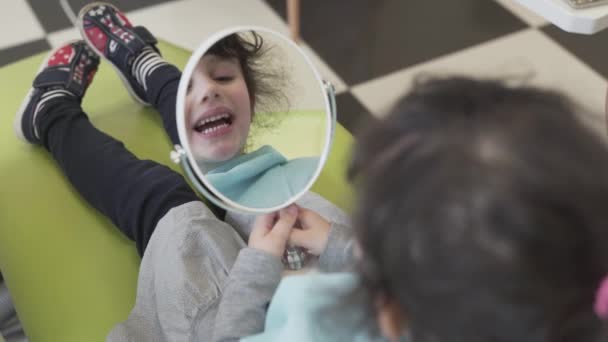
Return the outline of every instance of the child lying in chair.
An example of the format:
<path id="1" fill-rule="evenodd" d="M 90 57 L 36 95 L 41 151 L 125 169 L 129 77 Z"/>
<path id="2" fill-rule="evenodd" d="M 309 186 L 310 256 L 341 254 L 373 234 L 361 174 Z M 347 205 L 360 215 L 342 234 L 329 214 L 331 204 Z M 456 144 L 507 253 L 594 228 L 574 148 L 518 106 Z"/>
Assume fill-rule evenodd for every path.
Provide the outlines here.
<path id="1" fill-rule="evenodd" d="M 247 245 L 242 237 L 250 231 L 253 218 L 228 212 L 225 221 L 220 220 L 194 193 L 182 176 L 163 165 L 147 160 L 140 160 L 126 149 L 122 143 L 95 128 L 81 108 L 81 101 L 93 79 L 101 56 L 114 67 L 132 95 L 138 102 L 152 106 L 160 112 L 164 127 L 174 144 L 179 143 L 176 126 L 175 109 L 177 89 L 181 75 L 180 70 L 163 60 L 155 46 L 156 40 L 144 27 L 133 27 L 124 14 L 110 4 L 94 3 L 83 8 L 79 15 L 78 25 L 84 40 L 66 44 L 52 52 L 42 66 L 16 117 L 15 126 L 16 134 L 26 142 L 40 145 L 48 150 L 71 183 L 88 202 L 111 220 L 120 231 L 134 241 L 142 258 L 135 306 L 126 322 L 118 325 L 107 337 L 112 341 L 180 341 L 194 338 L 205 341 L 211 339 L 217 310 L 232 267 L 239 253 Z M 207 87 L 200 101 L 211 96 L 213 101 L 231 109 L 234 115 L 232 124 L 239 127 L 225 137 L 226 153 L 216 157 L 219 161 L 238 154 L 243 148 L 256 104 L 260 104 L 263 91 L 281 91 L 268 83 L 273 81 L 256 77 L 254 61 L 260 51 L 258 47 L 247 46 L 235 37 L 229 37 L 230 46 L 220 44 L 209 54 L 230 69 L 230 77 L 206 77 L 205 81 L 214 82 L 213 87 Z M 346 230 L 347 217 L 344 213 L 319 195 L 308 193 L 297 203 L 320 214 L 342 230 Z M 272 257 L 256 250 L 246 252 L 252 263 L 265 260 L 274 265 Z M 195 97 L 200 81 L 190 93 Z"/>
<path id="2" fill-rule="evenodd" d="M 607 332 L 608 218 L 608 159 L 605 146 L 575 119 L 573 107 L 559 94 L 528 88 L 509 88 L 497 82 L 454 79 L 431 81 L 417 86 L 387 119 L 373 125 L 359 143 L 352 169 L 353 178 L 361 183 L 354 238 L 343 213 L 319 197 L 310 194 L 309 208 L 302 204 L 256 219 L 248 248 L 234 227 L 216 218 L 179 175 L 154 162 L 137 160 L 121 143 L 93 128 L 79 104 L 97 68 L 98 56 L 83 42 L 74 42 L 50 54 L 17 116 L 17 133 L 29 143 L 40 144 L 49 150 L 75 188 L 95 207 L 110 218 L 121 231 L 135 241 L 142 258 L 136 303 L 127 321 L 114 328 L 107 337 L 111 341 L 261 340 L 364 341 L 377 339 L 445 342 L 506 341 L 606 341 Z M 137 98 L 158 108 L 169 135 L 175 140 L 174 103 L 180 71 L 163 61 L 155 49 L 152 36 L 141 28 L 135 28 L 111 5 L 93 4 L 79 15 L 85 39 L 116 67 Z M 322 271 L 348 270 L 352 264 L 351 273 L 317 274 L 287 278 L 279 285 L 282 267 L 279 257 L 288 241 L 319 255 Z M 108 22 L 105 17 L 130 35 L 112 35 Z M 303 230 L 292 229 L 298 219 Z"/>

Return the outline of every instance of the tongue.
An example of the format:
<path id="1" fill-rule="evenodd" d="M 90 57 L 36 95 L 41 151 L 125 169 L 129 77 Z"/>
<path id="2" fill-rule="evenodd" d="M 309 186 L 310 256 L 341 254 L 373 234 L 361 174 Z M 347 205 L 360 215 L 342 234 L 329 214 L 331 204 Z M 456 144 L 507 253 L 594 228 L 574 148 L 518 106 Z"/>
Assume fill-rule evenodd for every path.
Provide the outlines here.
<path id="1" fill-rule="evenodd" d="M 227 124 L 230 125 L 231 123 L 229 119 L 223 118 L 221 119 L 215 120 L 211 122 L 208 122 L 200 126 L 196 127 L 196 129 L 198 132 L 202 132 L 207 129 L 212 128 L 219 126 L 223 124 Z"/>

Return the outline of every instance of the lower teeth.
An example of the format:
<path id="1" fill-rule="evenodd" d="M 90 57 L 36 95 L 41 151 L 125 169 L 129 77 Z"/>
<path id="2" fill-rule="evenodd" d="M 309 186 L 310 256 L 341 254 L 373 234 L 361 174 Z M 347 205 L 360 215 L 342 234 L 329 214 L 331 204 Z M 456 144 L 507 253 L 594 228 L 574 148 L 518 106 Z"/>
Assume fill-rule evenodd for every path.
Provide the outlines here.
<path id="1" fill-rule="evenodd" d="M 211 128 L 206 129 L 201 133 L 206 134 L 208 134 L 213 132 L 221 128 L 229 126 L 226 124 L 221 124 L 221 125 Z"/>

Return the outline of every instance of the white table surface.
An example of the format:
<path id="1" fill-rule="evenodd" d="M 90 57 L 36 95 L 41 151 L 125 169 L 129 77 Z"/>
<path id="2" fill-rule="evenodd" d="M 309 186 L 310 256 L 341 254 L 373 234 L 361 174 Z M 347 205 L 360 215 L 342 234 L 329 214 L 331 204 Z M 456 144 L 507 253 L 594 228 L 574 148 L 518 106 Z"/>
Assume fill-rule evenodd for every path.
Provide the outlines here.
<path id="1" fill-rule="evenodd" d="M 608 4 L 602 5 L 595 7 L 584 9 L 574 9 L 567 4 L 564 0 L 512 0 L 521 4 L 537 14 L 541 16 L 562 29 L 569 32 L 585 34 L 592 34 L 602 30 L 608 27 Z"/>

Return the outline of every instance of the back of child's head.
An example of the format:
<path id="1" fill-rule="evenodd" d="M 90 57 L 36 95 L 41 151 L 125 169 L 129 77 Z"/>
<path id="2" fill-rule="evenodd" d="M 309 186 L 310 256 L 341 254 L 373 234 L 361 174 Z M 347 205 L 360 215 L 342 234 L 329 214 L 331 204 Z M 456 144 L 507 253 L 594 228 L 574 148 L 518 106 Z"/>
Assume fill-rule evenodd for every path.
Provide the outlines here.
<path id="1" fill-rule="evenodd" d="M 383 297 L 396 302 L 408 318 L 407 325 L 414 342 L 535 341 L 608 341 L 606 325 L 593 311 L 598 286 L 608 273 L 608 150 L 600 138 L 589 132 L 575 116 L 577 108 L 557 93 L 527 87 L 511 88 L 498 81 L 479 81 L 461 78 L 420 81 L 400 102 L 388 117 L 373 124 L 361 137 L 351 170 L 354 175 L 362 176 L 360 199 L 355 217 L 357 236 L 363 252 L 360 273 L 371 298 Z"/>

